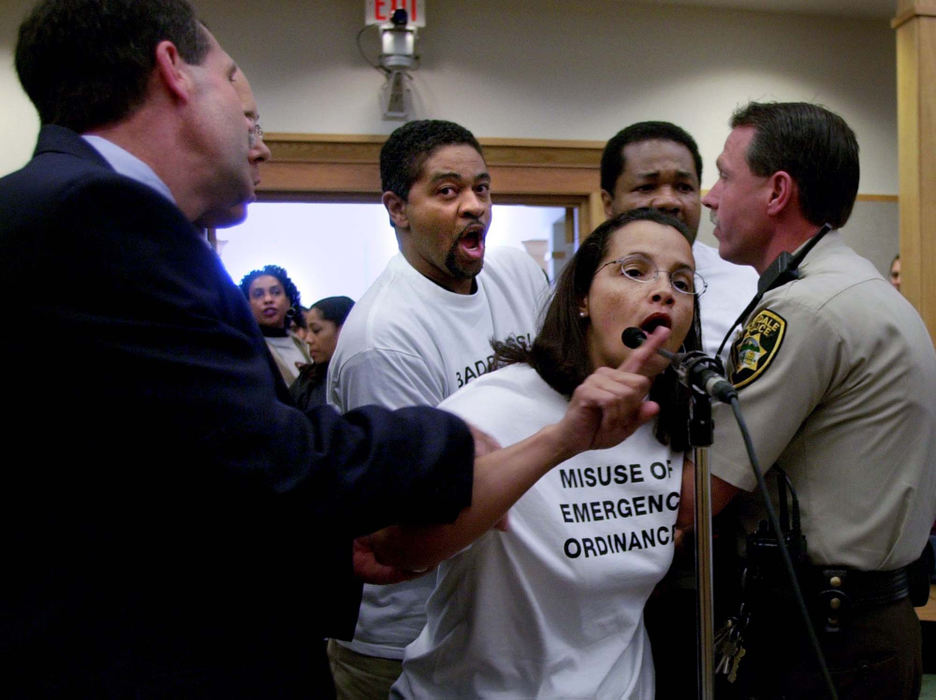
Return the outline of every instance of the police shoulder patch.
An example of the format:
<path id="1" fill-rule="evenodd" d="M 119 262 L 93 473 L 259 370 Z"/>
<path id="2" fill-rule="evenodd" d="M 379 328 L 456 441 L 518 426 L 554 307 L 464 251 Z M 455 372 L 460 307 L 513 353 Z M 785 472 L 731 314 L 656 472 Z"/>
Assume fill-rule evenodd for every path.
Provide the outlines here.
<path id="1" fill-rule="evenodd" d="M 759 312 L 745 327 L 740 337 L 734 344 L 732 350 L 733 369 L 730 379 L 733 385 L 738 388 L 748 385 L 761 376 L 776 355 L 780 347 L 785 334 L 786 322 L 779 314 L 766 309 Z"/>

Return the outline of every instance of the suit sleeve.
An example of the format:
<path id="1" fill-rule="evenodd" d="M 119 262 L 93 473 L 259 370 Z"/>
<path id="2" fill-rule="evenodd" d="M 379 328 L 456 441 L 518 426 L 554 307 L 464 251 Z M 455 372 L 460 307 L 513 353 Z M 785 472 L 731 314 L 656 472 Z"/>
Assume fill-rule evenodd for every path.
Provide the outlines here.
<path id="1" fill-rule="evenodd" d="M 91 675 L 102 657 L 124 660 L 134 656 L 147 668 L 226 667 L 265 658 L 309 660 L 321 637 L 352 634 L 362 585 L 353 579 L 351 537 L 394 523 L 453 519 L 470 498 L 473 443 L 464 424 L 451 415 L 425 408 L 394 412 L 368 407 L 343 418 L 329 408 L 305 415 L 291 406 L 243 297 L 206 244 L 176 208 L 151 189 L 114 173 L 77 135 L 57 127 L 44 127 L 36 157 L 23 169 L 0 180 L 0 275 L 17 296 L 6 333 L 0 334 L 0 362 L 4 369 L 4 469 L 0 471 L 0 529 L 9 575 L 3 578 L 2 615 L 10 639 L 37 650 L 43 672 L 52 672 L 56 657 Z"/>
<path id="2" fill-rule="evenodd" d="M 117 178 L 105 178 L 78 186 L 34 228 L 30 255 L 21 256 L 17 278 L 52 280 L 39 294 L 37 316 L 68 340 L 68 383 L 51 373 L 32 387 L 34 395 L 52 395 L 74 410 L 66 431 L 76 446 L 112 456 L 121 451 L 134 456 L 132 470 L 120 471 L 118 460 L 105 459 L 106 471 L 90 476 L 108 488 L 156 497 L 168 491 L 258 512 L 279 511 L 298 527 L 329 527 L 349 535 L 363 534 L 398 521 L 450 521 L 470 498 L 473 443 L 463 422 L 447 413 L 419 408 L 395 412 L 371 407 L 341 417 L 330 407 L 304 414 L 282 400 L 261 338 L 244 300 L 214 255 L 179 213 L 145 187 Z M 54 366 L 59 358 L 50 356 L 20 359 Z"/>

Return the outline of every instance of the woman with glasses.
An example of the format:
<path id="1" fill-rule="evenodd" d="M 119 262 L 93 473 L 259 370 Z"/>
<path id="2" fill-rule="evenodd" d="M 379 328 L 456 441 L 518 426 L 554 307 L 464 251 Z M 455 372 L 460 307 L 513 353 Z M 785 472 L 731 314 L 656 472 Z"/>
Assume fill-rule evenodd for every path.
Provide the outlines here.
<path id="1" fill-rule="evenodd" d="M 402 675 L 393 688 L 392 697 L 584 697 L 653 699 L 654 691 L 653 663 L 642 619 L 644 605 L 655 584 L 666 573 L 673 555 L 687 439 L 687 397 L 665 359 L 657 354 L 645 373 L 654 380 L 649 396 L 661 406 L 658 416 L 613 448 L 583 452 L 549 471 L 509 509 L 503 528 L 492 529 L 438 567 L 435 589 L 427 604 L 428 622 L 417 640 L 407 647 Z M 483 376 L 439 405 L 484 430 L 506 447 L 561 419 L 573 390 L 601 367 L 617 368 L 632 352 L 621 342 L 622 331 L 635 326 L 650 334 L 661 325 L 671 330 L 663 347 L 673 352 L 698 349 L 697 299 L 705 284 L 695 272 L 689 233 L 683 223 L 654 209 L 628 212 L 599 226 L 583 243 L 562 274 L 532 348 L 517 342 L 495 345 L 495 358 L 503 368 Z"/>

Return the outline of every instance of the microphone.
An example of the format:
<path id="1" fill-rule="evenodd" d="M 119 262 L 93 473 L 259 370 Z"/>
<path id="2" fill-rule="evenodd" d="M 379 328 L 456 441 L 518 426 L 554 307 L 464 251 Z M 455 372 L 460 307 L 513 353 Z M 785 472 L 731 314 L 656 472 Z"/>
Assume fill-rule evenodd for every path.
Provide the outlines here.
<path id="1" fill-rule="evenodd" d="M 658 347 L 656 352 L 670 361 L 676 371 L 681 383 L 690 388 L 696 390 L 722 402 L 728 403 L 737 398 L 737 390 L 722 376 L 719 362 L 697 351 L 683 354 L 677 354 Z M 632 349 L 639 347 L 647 339 L 647 334 L 639 327 L 628 327 L 622 333 L 621 339 L 625 346 Z"/>

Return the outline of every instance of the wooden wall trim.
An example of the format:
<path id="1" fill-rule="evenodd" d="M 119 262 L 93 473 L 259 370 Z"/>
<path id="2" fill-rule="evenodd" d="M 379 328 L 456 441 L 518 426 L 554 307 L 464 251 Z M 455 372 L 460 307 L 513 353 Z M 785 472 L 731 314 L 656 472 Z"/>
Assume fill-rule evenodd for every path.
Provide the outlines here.
<path id="1" fill-rule="evenodd" d="M 270 133 L 263 137 L 273 155 L 272 161 L 261 165 L 260 199 L 308 199 L 311 195 L 326 201 L 337 201 L 346 198 L 350 201 L 375 201 L 380 192 L 379 152 L 387 136 L 361 135 Z M 494 180 L 494 199 L 526 203 L 537 197 L 544 198 L 532 203 L 554 203 L 557 199 L 568 198 L 569 203 L 577 206 L 599 191 L 600 161 L 604 143 L 599 141 L 485 138 L 480 140 Z M 858 194 L 859 201 L 897 201 L 897 195 Z M 369 199 L 362 199 L 361 195 L 370 195 Z"/>
<path id="2" fill-rule="evenodd" d="M 260 199 L 272 199 L 299 194 L 310 196 L 358 201 L 361 194 L 380 195 L 379 155 L 385 136 L 357 135 L 267 134 L 263 137 L 273 155 L 272 161 L 261 165 Z M 542 203 L 579 205 L 598 187 L 600 159 L 603 143 L 594 141 L 548 141 L 537 139 L 480 139 L 494 184 L 495 200 L 513 202 L 534 197 L 546 198 Z"/>
<path id="3" fill-rule="evenodd" d="M 379 152 L 387 136 L 374 135 L 301 134 L 289 133 L 266 133 L 264 140 L 273 153 L 274 160 L 301 160 L 314 162 L 338 160 L 344 162 L 379 162 Z M 478 139 L 484 149 L 487 161 L 502 164 L 560 164 L 593 167 L 599 164 L 604 143 L 599 141 L 489 138 Z"/>
<path id="4" fill-rule="evenodd" d="M 567 221 L 576 221 L 580 241 L 606 218 L 600 196 L 600 161 L 604 143 L 596 141 L 487 138 L 480 140 L 492 178 L 494 203 L 563 207 L 579 216 L 567 216 Z M 381 192 L 379 169 L 379 152 L 387 136 L 272 133 L 263 135 L 273 157 L 271 161 L 261 164 L 261 183 L 258 193 L 258 201 L 300 201 L 366 203 L 378 203 Z M 897 201 L 896 195 L 859 194 L 858 201 Z"/>
<path id="5" fill-rule="evenodd" d="M 891 21 L 891 28 L 896 29 L 911 20 L 920 17 L 936 17 L 936 0 L 898 0 L 897 6 L 896 15 Z"/>

